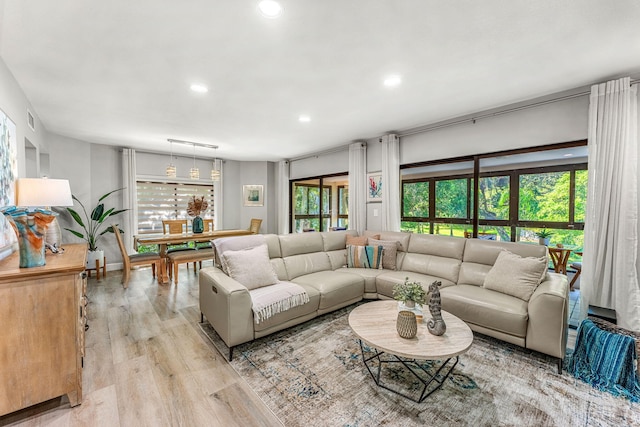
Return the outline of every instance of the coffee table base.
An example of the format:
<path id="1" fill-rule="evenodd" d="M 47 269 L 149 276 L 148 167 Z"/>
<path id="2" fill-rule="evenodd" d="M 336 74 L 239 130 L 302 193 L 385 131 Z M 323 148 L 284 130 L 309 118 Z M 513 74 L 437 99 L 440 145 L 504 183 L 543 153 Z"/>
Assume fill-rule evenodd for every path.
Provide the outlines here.
<path id="1" fill-rule="evenodd" d="M 451 373 L 459 361 L 458 356 L 444 360 L 434 374 L 430 373 L 416 361 L 408 359 L 404 359 L 392 354 L 388 354 L 389 358 L 385 359 L 380 357 L 386 353 L 374 349 L 374 354 L 366 358 L 363 343 L 359 340 L 363 361 L 367 369 L 377 386 L 404 397 L 417 403 L 422 403 L 427 397 L 440 388 Z M 415 398 L 399 390 L 392 388 L 381 381 L 381 373 L 383 364 L 401 363 L 423 386 L 419 398 Z M 422 371 L 428 378 L 426 379 L 419 375 L 416 371 Z M 377 359 L 377 367 L 371 362 Z M 449 361 L 456 360 L 448 367 Z"/>

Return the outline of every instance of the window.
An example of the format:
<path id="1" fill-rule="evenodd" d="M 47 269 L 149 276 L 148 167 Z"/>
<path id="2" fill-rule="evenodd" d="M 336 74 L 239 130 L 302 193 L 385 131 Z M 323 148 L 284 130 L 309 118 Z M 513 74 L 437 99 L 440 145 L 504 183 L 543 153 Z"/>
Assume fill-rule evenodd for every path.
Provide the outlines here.
<path id="1" fill-rule="evenodd" d="M 291 228 L 293 232 L 316 231 L 326 231 L 337 228 L 346 228 L 348 224 L 348 189 L 347 184 L 348 176 L 342 175 L 328 176 L 291 181 L 291 197 L 292 223 Z"/>
<path id="2" fill-rule="evenodd" d="M 534 233 L 542 228 L 552 228 L 556 238 L 550 242 L 576 247 L 582 247 L 587 184 L 586 140 L 537 149 L 519 150 L 492 155 L 462 158 L 417 165 L 407 165 L 402 167 L 402 215 L 401 230 L 406 231 L 464 237 L 472 236 L 474 225 L 474 172 L 478 169 L 478 236 L 482 238 L 511 241 L 538 241 Z"/>
<path id="3" fill-rule="evenodd" d="M 204 218 L 213 218 L 214 192 L 212 185 L 206 185 L 137 181 L 138 233 L 162 232 L 162 220 L 169 219 L 184 219 L 189 218 L 186 212 L 188 202 L 193 196 L 200 197 L 204 196 L 208 203 L 208 209 L 200 215 Z M 190 228 L 191 221 L 187 221 Z"/>

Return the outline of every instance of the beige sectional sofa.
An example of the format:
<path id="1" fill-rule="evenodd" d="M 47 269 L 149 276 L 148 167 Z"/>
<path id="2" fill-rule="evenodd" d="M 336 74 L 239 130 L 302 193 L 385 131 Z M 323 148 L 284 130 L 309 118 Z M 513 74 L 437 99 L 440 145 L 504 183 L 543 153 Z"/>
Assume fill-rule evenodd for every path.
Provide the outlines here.
<path id="1" fill-rule="evenodd" d="M 565 354 L 568 323 L 568 284 L 566 276 L 548 272 L 527 301 L 483 286 L 487 275 L 503 249 L 526 258 L 546 256 L 546 246 L 395 232 L 364 232 L 369 236 L 378 235 L 381 241 L 395 241 L 397 246 L 396 263 L 397 270 L 357 268 L 346 268 L 346 235 L 355 235 L 352 231 L 336 232 L 265 235 L 270 261 L 280 281 L 291 281 L 303 287 L 309 296 L 309 302 L 279 313 L 259 323 L 254 322 L 251 297 L 247 288 L 216 267 L 202 269 L 199 276 L 201 312 L 228 346 L 232 357 L 234 346 L 256 339 L 365 299 L 391 299 L 394 285 L 408 279 L 422 283 L 425 289 L 435 280 L 441 280 L 442 308 L 461 318 L 475 331 L 558 358 L 558 373 Z"/>

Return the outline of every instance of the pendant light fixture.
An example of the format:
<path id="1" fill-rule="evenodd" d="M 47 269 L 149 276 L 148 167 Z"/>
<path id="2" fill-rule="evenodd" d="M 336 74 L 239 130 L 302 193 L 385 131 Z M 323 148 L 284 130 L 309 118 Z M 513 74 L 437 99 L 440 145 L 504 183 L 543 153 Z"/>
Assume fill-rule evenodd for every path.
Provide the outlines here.
<path id="1" fill-rule="evenodd" d="M 172 149 L 173 145 L 173 141 L 171 140 L 167 140 L 170 142 L 171 150 L 170 164 L 166 167 L 166 176 L 169 177 L 175 178 L 177 172 L 176 167 L 173 163 L 173 151 Z"/>
<path id="2" fill-rule="evenodd" d="M 200 175 L 199 174 L 199 170 L 196 166 L 195 161 L 195 144 L 193 144 L 193 166 L 190 171 L 190 179 L 195 180 L 199 180 Z"/>
<path id="3" fill-rule="evenodd" d="M 221 175 L 221 171 L 217 168 L 217 157 L 214 157 L 213 166 L 212 170 L 211 171 L 211 180 L 215 182 L 220 180 Z M 216 145 L 215 150 L 217 150 L 217 146 Z"/>

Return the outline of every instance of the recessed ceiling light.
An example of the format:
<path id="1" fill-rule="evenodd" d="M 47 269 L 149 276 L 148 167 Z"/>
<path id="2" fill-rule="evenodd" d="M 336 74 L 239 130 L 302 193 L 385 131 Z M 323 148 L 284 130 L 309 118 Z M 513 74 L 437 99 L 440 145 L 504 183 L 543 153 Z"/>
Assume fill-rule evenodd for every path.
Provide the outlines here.
<path id="1" fill-rule="evenodd" d="M 201 84 L 192 84 L 190 87 L 191 90 L 198 93 L 206 93 L 208 92 L 208 88 L 205 86 Z"/>
<path id="2" fill-rule="evenodd" d="M 391 76 L 387 76 L 384 80 L 384 85 L 387 87 L 395 87 L 401 84 L 402 80 L 400 76 L 398 75 L 389 75 Z"/>
<path id="3" fill-rule="evenodd" d="M 258 7 L 259 10 L 262 15 L 268 18 L 276 18 L 280 16 L 283 10 L 282 6 L 278 2 L 271 0 L 263 0 L 259 2 Z"/>
<path id="4" fill-rule="evenodd" d="M 572 157 L 573 155 L 572 153 L 568 153 L 566 154 L 562 155 L 565 157 Z"/>
<path id="5" fill-rule="evenodd" d="M 310 116 L 306 115 L 300 115 L 299 117 L 299 121 L 302 122 L 310 122 L 311 120 Z"/>

